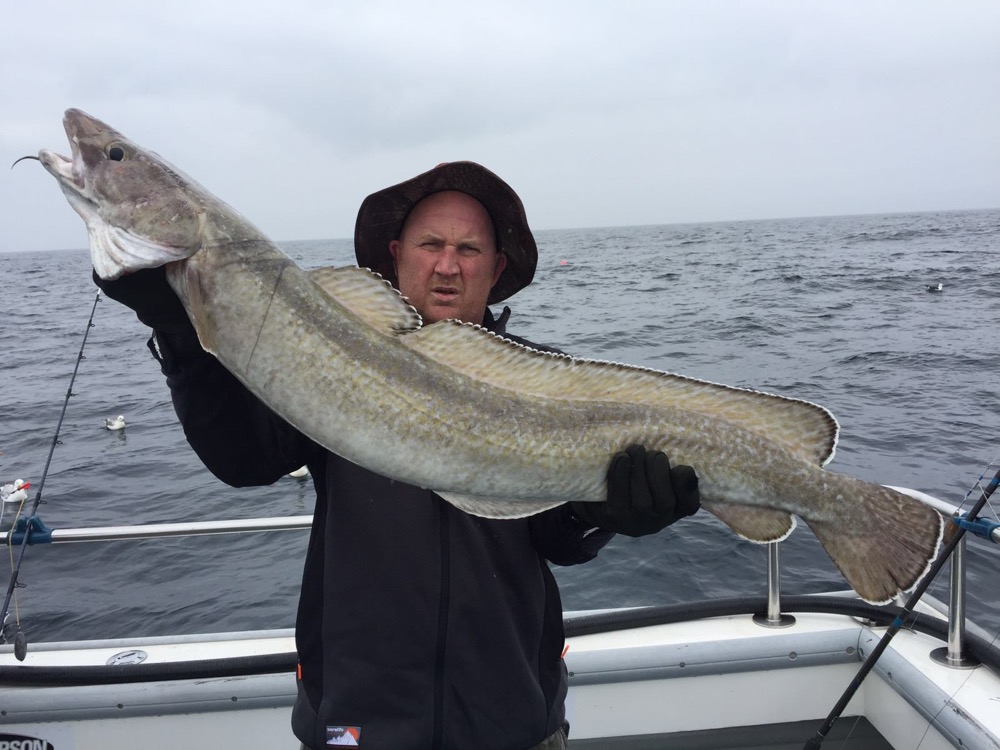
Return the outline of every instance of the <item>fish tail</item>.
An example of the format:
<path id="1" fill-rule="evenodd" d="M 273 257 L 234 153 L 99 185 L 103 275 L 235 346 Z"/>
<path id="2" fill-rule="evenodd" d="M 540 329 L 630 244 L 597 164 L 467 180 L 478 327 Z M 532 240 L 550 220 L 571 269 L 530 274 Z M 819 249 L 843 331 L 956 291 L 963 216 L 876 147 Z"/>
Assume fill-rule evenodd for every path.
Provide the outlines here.
<path id="1" fill-rule="evenodd" d="M 864 513 L 851 524 L 828 521 L 810 521 L 809 526 L 835 564 L 860 597 L 872 603 L 883 604 L 891 601 L 895 596 L 914 587 L 926 573 L 935 558 L 943 535 L 944 519 L 939 513 L 921 502 L 889 488 L 846 477 L 853 500 L 859 500 Z M 842 485 L 837 492 L 844 493 Z"/>

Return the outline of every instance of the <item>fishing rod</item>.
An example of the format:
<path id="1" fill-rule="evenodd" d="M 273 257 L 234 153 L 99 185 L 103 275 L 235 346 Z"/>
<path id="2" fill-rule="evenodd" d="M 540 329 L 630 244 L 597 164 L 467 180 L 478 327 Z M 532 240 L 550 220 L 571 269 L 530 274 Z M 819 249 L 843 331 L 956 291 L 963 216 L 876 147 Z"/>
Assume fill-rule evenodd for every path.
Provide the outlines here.
<path id="1" fill-rule="evenodd" d="M 837 720 L 898 631 L 904 626 L 905 620 L 912 612 L 920 598 L 961 541 L 967 529 L 967 523 L 972 524 L 991 496 L 1000 484 L 1000 469 L 985 488 L 980 485 L 981 496 L 961 524 L 956 523 L 957 530 L 938 556 L 927 573 L 913 592 L 902 609 L 868 657 L 817 732 L 815 736 L 805 743 L 802 750 L 818 750 Z"/>
<path id="2" fill-rule="evenodd" d="M 17 562 L 13 567 L 3 606 L 0 610 L 0 627 L 5 623 L 15 589 L 22 585 L 18 583 L 19 573 L 30 538 L 31 521 L 42 501 L 43 490 L 55 449 L 59 442 L 59 436 L 70 398 L 73 394 L 73 385 L 79 369 L 80 363 L 84 358 L 84 350 L 90 330 L 94 325 L 93 321 L 97 305 L 101 298 L 102 293 L 98 289 L 72 374 L 47 458 L 28 519 L 27 530 L 21 541 Z M 27 643 L 18 618 L 14 644 L 14 654 L 19 661 L 23 661 L 26 655 Z"/>

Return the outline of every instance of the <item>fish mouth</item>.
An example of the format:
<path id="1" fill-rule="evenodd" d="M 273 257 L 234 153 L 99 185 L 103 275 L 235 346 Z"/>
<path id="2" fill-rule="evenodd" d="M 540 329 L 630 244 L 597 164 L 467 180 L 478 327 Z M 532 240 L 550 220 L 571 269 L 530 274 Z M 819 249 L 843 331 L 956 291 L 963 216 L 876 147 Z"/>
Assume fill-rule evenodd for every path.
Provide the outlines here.
<path id="1" fill-rule="evenodd" d="M 85 166 L 79 145 L 80 117 L 86 115 L 78 110 L 69 109 L 64 115 L 63 124 L 71 150 L 71 157 L 46 149 L 41 149 L 38 154 L 38 159 L 46 170 L 56 179 L 71 206 L 85 219 L 95 211 L 96 201 L 86 194 Z"/>
<path id="2" fill-rule="evenodd" d="M 43 149 L 39 151 L 38 159 L 46 170 L 55 177 L 70 206 L 89 224 L 90 220 L 97 212 L 97 201 L 86 193 L 86 185 L 82 168 L 82 160 L 78 158 L 71 158 L 49 150 Z M 76 149 L 74 144 L 74 157 L 77 157 Z"/>
<path id="3" fill-rule="evenodd" d="M 11 169 L 22 161 L 30 159 L 41 162 L 46 169 L 61 182 L 71 182 L 82 189 L 83 181 L 78 172 L 73 170 L 73 166 L 78 157 L 77 143 L 71 132 L 71 126 L 68 120 L 64 117 L 64 128 L 70 141 L 73 158 L 67 157 L 46 149 L 41 149 L 37 156 L 31 155 L 22 156 L 13 162 Z"/>
<path id="4" fill-rule="evenodd" d="M 79 189 L 83 189 L 83 180 L 79 178 L 74 169 L 74 159 L 46 149 L 39 150 L 38 159 L 46 170 L 62 183 L 70 183 L 75 187 Z"/>
<path id="5" fill-rule="evenodd" d="M 79 146 L 80 135 L 95 134 L 100 130 L 103 124 L 77 109 L 69 109 L 64 113 L 63 124 L 71 150 L 71 156 L 68 157 L 47 149 L 40 150 L 38 156 L 45 169 L 57 179 L 65 191 L 69 187 L 75 194 L 81 195 L 86 185 L 83 160 Z"/>

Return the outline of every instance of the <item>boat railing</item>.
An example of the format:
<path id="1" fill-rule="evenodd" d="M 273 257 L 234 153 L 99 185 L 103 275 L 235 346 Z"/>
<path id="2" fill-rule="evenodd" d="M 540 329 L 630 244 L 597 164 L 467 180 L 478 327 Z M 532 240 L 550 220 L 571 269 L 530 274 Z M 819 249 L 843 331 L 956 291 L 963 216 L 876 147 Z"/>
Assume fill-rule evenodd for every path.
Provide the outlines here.
<path id="1" fill-rule="evenodd" d="M 28 544 L 94 542 L 137 540 L 171 537 L 179 537 L 289 530 L 301 530 L 311 528 L 312 515 L 208 521 L 199 521 L 134 525 L 58 529 L 46 527 L 40 520 L 19 519 L 10 530 L 0 533 L 0 545 L 12 544 L 19 545 L 28 533 Z"/>
<path id="2" fill-rule="evenodd" d="M 22 544 L 101 542 L 160 538 L 309 529 L 312 522 L 312 515 L 261 518 L 58 529 L 49 528 L 36 516 L 17 519 L 10 530 L 0 532 L 0 545 L 18 546 Z M 955 668 L 968 668 L 978 665 L 977 661 L 968 655 L 965 645 L 966 619 L 965 540 L 963 536 L 953 554 L 949 579 L 948 628 L 947 646 L 933 651 L 931 656 L 941 664 Z M 781 611 L 780 576 L 780 542 L 768 543 L 767 582 L 767 611 L 754 616 L 754 622 L 764 627 L 787 627 L 795 623 L 795 617 Z M 900 487 L 892 487 L 930 506 L 957 525 L 963 523 L 960 508 L 925 493 Z M 1000 545 L 1000 524 L 988 521 L 968 528 L 977 535 Z"/>
<path id="3" fill-rule="evenodd" d="M 963 669 L 975 667 L 979 662 L 968 654 L 965 645 L 966 619 L 966 577 L 965 572 L 966 538 L 962 537 L 952 555 L 949 580 L 949 600 L 947 609 L 948 629 L 947 646 L 933 650 L 931 656 L 936 662 L 949 667 Z M 767 592 L 767 612 L 753 616 L 754 622 L 764 627 L 787 627 L 795 623 L 795 617 L 781 612 L 780 581 L 780 542 L 768 543 Z M 957 525 L 963 518 L 959 507 L 928 494 L 902 487 L 891 487 L 930 506 Z M 1000 544 L 1000 524 L 988 521 L 966 527 L 977 535 L 996 544 Z"/>

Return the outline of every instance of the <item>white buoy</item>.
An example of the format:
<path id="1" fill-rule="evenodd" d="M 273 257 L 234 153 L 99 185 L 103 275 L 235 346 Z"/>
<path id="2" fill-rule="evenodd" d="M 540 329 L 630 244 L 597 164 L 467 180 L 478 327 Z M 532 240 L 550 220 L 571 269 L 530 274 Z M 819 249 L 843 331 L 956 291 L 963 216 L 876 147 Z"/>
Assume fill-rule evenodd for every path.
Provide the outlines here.
<path id="1" fill-rule="evenodd" d="M 12 483 L 0 486 L 0 501 L 13 504 L 22 502 L 28 498 L 27 490 L 32 486 L 27 482 L 21 479 L 17 479 Z"/>

